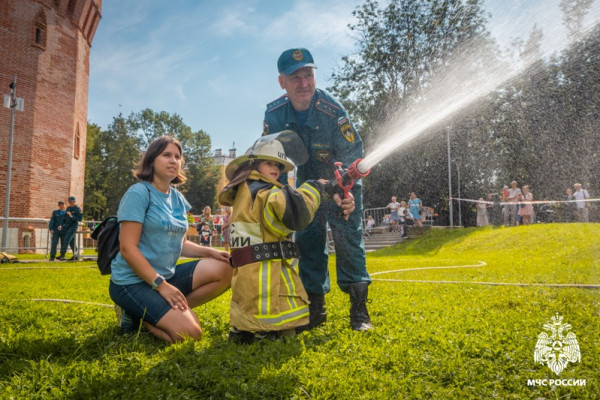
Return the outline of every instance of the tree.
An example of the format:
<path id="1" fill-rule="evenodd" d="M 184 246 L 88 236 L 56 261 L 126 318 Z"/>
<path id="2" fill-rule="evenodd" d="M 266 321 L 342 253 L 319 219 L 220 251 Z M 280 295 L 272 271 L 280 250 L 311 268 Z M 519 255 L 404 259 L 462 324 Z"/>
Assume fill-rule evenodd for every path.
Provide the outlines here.
<path id="1" fill-rule="evenodd" d="M 561 1 L 559 6 L 563 14 L 563 23 L 567 29 L 569 37 L 572 40 L 577 38 L 581 34 L 583 19 L 588 12 L 594 0 L 561 0 Z"/>
<path id="2" fill-rule="evenodd" d="M 135 181 L 132 172 L 134 165 L 140 158 L 139 138 L 127 130 L 126 122 L 121 114 L 117 117 L 113 118 L 113 122 L 106 131 L 101 131 L 97 125 L 92 124 L 88 125 L 88 135 L 85 190 L 85 218 L 89 219 L 100 220 L 107 216 L 116 214 L 121 197 L 125 192 Z"/>
<path id="3" fill-rule="evenodd" d="M 378 2 L 368 0 L 353 12 L 358 22 L 349 28 L 357 34 L 357 53 L 342 58 L 342 65 L 332 75 L 333 85 L 328 89 L 340 98 L 355 120 L 367 150 L 376 146 L 381 136 L 401 123 L 409 124 L 412 113 L 426 101 L 428 92 L 435 82 L 454 60 L 459 60 L 466 50 L 478 52 L 479 56 L 471 65 L 463 65 L 463 74 L 479 68 L 478 62 L 494 59 L 494 45 L 485 29 L 486 18 L 479 0 L 465 2 L 460 0 L 416 2 L 391 0 L 385 8 L 380 8 Z M 365 205 L 373 207 L 383 204 L 389 199 L 389 187 L 396 187 L 418 192 L 426 203 L 439 203 L 447 194 L 447 185 L 440 171 L 447 171 L 445 141 L 439 140 L 439 134 L 436 139 L 428 138 L 415 143 L 410 143 L 381 163 L 381 167 L 374 168 L 369 178 L 365 179 Z"/>
<path id="4" fill-rule="evenodd" d="M 446 133 L 450 132 L 453 176 L 452 190 L 456 196 L 456 168 L 460 167 L 462 197 L 475 200 L 499 189 L 512 180 L 531 185 L 537 200 L 560 199 L 566 188 L 579 181 L 589 188 L 599 187 L 600 153 L 597 138 L 600 121 L 597 111 L 600 107 L 600 24 L 591 30 L 584 27 L 584 19 L 590 8 L 591 0 L 561 0 L 561 7 L 570 40 L 578 39 L 560 53 L 547 57 L 542 50 L 543 30 L 536 25 L 525 40 L 515 40 L 512 52 L 502 53 L 485 28 L 486 15 L 478 0 L 435 1 L 414 2 L 391 0 L 382 9 L 376 1 L 368 0 L 354 11 L 357 23 L 349 27 L 356 34 L 357 52 L 342 58 L 342 65 L 332 74 L 333 84 L 329 89 L 340 98 L 353 117 L 364 141 L 366 157 L 385 135 L 397 136 L 425 115 L 434 121 L 413 140 L 403 145 L 373 168 L 370 176 L 364 180 L 364 207 L 376 207 L 386 203 L 393 193 L 405 198 L 409 191 L 416 191 L 427 205 L 445 206 L 448 195 Z M 427 110 L 439 111 L 438 103 L 452 107 L 452 102 L 479 90 L 478 84 L 496 76 L 506 76 L 458 112 L 442 119 Z M 526 66 L 518 75 L 504 74 L 517 62 Z M 469 223 L 468 213 L 462 217 Z"/>
<path id="5" fill-rule="evenodd" d="M 214 166 L 210 151 L 211 144 L 210 137 L 203 131 L 194 132 L 184 123 L 179 115 L 145 109 L 126 118 L 121 115 L 113 119 L 113 123 L 104 132 L 96 124 L 88 124 L 88 130 L 85 193 L 85 217 L 89 219 L 100 220 L 109 215 L 115 215 L 121 198 L 128 188 L 136 181 L 133 172 L 143 152 L 154 139 L 167 134 L 175 137 L 181 142 L 185 161 L 184 168 L 187 179 L 186 183 L 179 187 L 190 204 L 198 211 L 206 205 L 214 205 L 216 197 L 216 185 L 220 175 L 218 167 Z"/>
<path id="6" fill-rule="evenodd" d="M 107 202 L 105 194 L 105 189 L 102 174 L 96 173 L 102 169 L 103 162 L 103 158 L 99 143 L 102 134 L 101 129 L 98 125 L 90 123 L 87 126 L 86 157 L 85 186 L 84 189 L 85 196 L 84 201 L 85 206 L 84 210 L 87 218 L 95 220 L 103 219 L 105 211 L 107 207 Z"/>
<path id="7" fill-rule="evenodd" d="M 202 130 L 194 132 L 186 125 L 178 114 L 170 114 L 164 111 L 156 113 L 148 108 L 137 113 L 132 113 L 127 120 L 128 128 L 139 136 L 144 147 L 157 138 L 164 135 L 171 135 L 177 138 L 180 142 L 184 151 L 185 171 L 188 180 L 180 189 L 185 194 L 188 201 L 197 213 L 207 205 L 214 207 L 216 200 L 216 186 L 220 177 L 218 167 L 214 165 L 211 153 L 211 141 L 209 136 Z"/>

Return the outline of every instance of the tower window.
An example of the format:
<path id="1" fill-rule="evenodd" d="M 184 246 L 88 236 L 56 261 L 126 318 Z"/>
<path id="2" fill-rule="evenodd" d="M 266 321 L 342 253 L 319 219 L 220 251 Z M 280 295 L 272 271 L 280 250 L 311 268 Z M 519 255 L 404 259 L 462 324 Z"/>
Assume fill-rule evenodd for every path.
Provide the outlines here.
<path id="1" fill-rule="evenodd" d="M 80 133 L 79 124 L 78 124 L 76 129 L 74 141 L 74 157 L 75 159 L 79 159 L 80 155 L 81 141 Z"/>
<path id="2" fill-rule="evenodd" d="M 46 27 L 46 19 L 43 10 L 35 17 L 33 24 L 33 45 L 40 48 L 45 49 L 46 47 L 47 30 Z"/>

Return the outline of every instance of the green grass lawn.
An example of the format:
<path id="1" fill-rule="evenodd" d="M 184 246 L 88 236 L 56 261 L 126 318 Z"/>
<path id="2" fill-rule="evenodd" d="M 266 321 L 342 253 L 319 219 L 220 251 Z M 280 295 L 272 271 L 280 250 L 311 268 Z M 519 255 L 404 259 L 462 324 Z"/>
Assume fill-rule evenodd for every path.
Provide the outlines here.
<path id="1" fill-rule="evenodd" d="M 4 264 L 0 267 L 2 281 L 0 319 L 0 398 L 113 398 L 286 399 L 290 398 L 347 399 L 505 399 L 544 398 L 559 399 L 600 398 L 600 294 L 596 288 L 542 286 L 546 284 L 600 285 L 600 224 L 551 224 L 521 227 L 448 230 L 431 229 L 420 238 L 368 254 L 366 263 L 375 280 L 370 287 L 369 310 L 376 330 L 364 334 L 349 329 L 349 298 L 335 286 L 327 298 L 328 323 L 319 329 L 280 341 L 242 346 L 227 342 L 229 293 L 195 310 L 203 324 L 204 338 L 170 346 L 144 333 L 119 335 L 113 309 L 100 304 L 112 304 L 107 291 L 109 277 L 101 276 L 92 262 Z M 571 363 L 558 376 L 545 365 L 533 363 L 534 348 L 545 323 L 558 312 L 572 327 L 581 349 L 581 362 Z M 586 380 L 586 386 L 527 386 L 528 379 L 560 379 Z M 94 304 L 36 301 L 31 299 L 70 299 Z M 335 257 L 331 258 L 330 270 L 335 280 Z"/>

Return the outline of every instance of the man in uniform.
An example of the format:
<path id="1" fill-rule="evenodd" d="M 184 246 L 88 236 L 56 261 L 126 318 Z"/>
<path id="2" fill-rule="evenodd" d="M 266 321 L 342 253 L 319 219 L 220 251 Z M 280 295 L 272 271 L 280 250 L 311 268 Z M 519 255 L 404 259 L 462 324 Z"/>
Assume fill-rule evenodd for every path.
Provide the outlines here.
<path id="1" fill-rule="evenodd" d="M 334 180 L 334 162 L 341 162 L 346 167 L 363 156 L 362 142 L 342 105 L 325 91 L 315 88 L 315 65 L 311 53 L 302 47 L 284 51 L 278 59 L 279 85 L 286 91 L 285 95 L 267 105 L 264 122 L 264 135 L 289 129 L 296 132 L 301 138 L 309 154 L 309 160 L 297 169 L 297 186 L 308 180 L 324 179 Z M 327 222 L 332 232 L 336 253 L 337 282 L 342 291 L 350 295 L 350 317 L 352 329 L 361 331 L 373 329 L 366 306 L 370 277 L 366 269 L 364 244 L 362 232 L 362 202 L 361 181 L 356 181 L 351 191 L 355 207 L 349 210 L 348 205 L 352 198 L 344 200 L 342 207 L 345 213 L 352 211 L 349 215 L 342 215 L 335 201 L 331 200 L 322 203 L 314 219 L 307 228 L 296 233 L 296 239 L 300 252 L 300 276 L 309 296 L 310 322 L 304 329 L 311 329 L 325 322 L 326 316 L 324 295 L 330 291 L 330 283 L 328 267 Z"/>
<path id="2" fill-rule="evenodd" d="M 61 241 L 61 246 L 64 239 L 64 232 L 62 228 L 63 222 L 64 217 L 66 212 L 65 209 L 65 202 L 61 200 L 62 201 L 58 201 L 58 208 L 52 212 L 51 218 L 49 224 L 49 231 L 52 236 L 51 239 L 51 245 L 50 250 L 49 261 L 54 261 L 59 240 Z"/>
<path id="3" fill-rule="evenodd" d="M 63 261 L 64 261 L 67 248 L 70 244 L 73 254 L 69 261 L 72 261 L 76 259 L 75 244 L 75 234 L 79 225 L 79 223 L 82 219 L 82 215 L 81 208 L 76 203 L 76 199 L 73 195 L 68 198 L 69 205 L 66 209 L 63 226 L 64 236 L 62 239 L 60 255 L 57 259 Z"/>

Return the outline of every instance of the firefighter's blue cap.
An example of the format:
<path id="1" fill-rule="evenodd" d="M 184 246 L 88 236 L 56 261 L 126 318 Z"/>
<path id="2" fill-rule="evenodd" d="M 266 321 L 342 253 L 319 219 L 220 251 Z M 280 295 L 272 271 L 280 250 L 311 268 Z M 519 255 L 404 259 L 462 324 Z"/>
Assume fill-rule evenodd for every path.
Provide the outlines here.
<path id="1" fill-rule="evenodd" d="M 299 69 L 303 67 L 309 67 L 316 68 L 318 67 L 314 64 L 314 60 L 311 54 L 307 49 L 303 48 L 296 48 L 292 49 L 289 49 L 283 52 L 280 56 L 277 63 L 278 71 L 286 75 L 290 75 Z"/>

